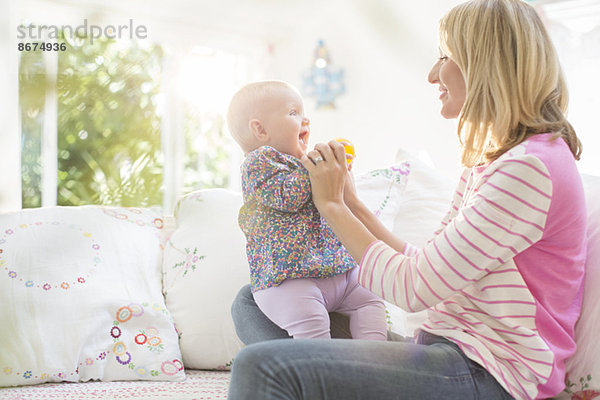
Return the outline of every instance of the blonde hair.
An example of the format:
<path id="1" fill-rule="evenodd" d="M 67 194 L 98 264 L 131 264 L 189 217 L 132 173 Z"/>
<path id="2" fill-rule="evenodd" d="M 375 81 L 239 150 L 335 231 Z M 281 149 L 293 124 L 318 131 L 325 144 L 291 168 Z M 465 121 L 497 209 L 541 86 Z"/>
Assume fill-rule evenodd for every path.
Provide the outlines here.
<path id="1" fill-rule="evenodd" d="M 259 145 L 255 139 L 249 127 L 249 121 L 257 116 L 257 105 L 261 103 L 278 88 L 283 88 L 291 90 L 298 93 L 297 89 L 286 82 L 277 80 L 267 80 L 248 83 L 239 89 L 232 98 L 229 105 L 226 117 L 229 130 L 233 138 L 240 146 L 245 153 L 253 150 Z"/>
<path id="2" fill-rule="evenodd" d="M 566 118 L 568 103 L 568 91 L 554 47 L 538 15 L 531 6 L 520 0 L 473 0 L 454 7 L 440 22 L 440 49 L 456 63 L 462 72 L 466 84 L 467 94 L 458 122 L 458 136 L 463 146 L 462 163 L 468 167 L 495 159 L 530 136 L 538 133 L 551 132 L 564 139 L 576 159 L 581 156 L 581 144 L 574 130 Z"/>

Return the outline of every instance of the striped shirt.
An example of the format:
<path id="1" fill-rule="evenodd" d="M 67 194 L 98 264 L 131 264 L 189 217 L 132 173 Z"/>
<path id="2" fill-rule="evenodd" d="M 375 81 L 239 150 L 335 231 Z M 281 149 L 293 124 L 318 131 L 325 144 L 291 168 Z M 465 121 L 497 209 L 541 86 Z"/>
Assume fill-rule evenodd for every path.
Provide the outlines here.
<path id="1" fill-rule="evenodd" d="M 585 255 L 586 212 L 582 184 L 569 148 L 562 139 L 551 140 L 552 134 L 540 134 L 532 137 L 487 165 L 464 170 L 453 198 L 451 208 L 431 240 L 421 250 L 407 243 L 404 253 L 399 253 L 381 241 L 372 242 L 363 255 L 359 271 L 359 282 L 368 289 L 409 312 L 427 309 L 427 318 L 420 329 L 447 338 L 456 343 L 468 357 L 486 368 L 511 395 L 518 399 L 547 398 L 555 395 L 564 389 L 565 359 L 575 352 L 574 327 L 581 308 Z"/>

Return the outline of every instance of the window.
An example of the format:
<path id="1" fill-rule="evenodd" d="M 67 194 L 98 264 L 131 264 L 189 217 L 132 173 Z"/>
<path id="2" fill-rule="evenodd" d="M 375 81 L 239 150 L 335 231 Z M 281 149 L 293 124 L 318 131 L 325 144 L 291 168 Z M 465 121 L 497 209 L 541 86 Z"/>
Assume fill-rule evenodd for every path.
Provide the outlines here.
<path id="1" fill-rule="evenodd" d="M 69 50 L 49 55 L 41 52 L 22 52 L 19 66 L 19 97 L 22 138 L 22 206 L 103 204 L 125 206 L 148 206 L 163 205 L 168 213 L 180 195 L 199 189 L 215 187 L 236 187 L 236 179 L 228 179 L 239 163 L 239 150 L 226 132 L 223 113 L 235 87 L 248 78 L 248 57 L 204 47 L 196 47 L 182 54 L 166 56 L 161 46 L 143 41 L 76 38 L 65 37 Z"/>
<path id="2" fill-rule="evenodd" d="M 227 187 L 235 187 L 237 171 L 232 174 L 232 165 L 238 165 L 236 155 L 239 151 L 236 144 L 226 131 L 225 127 L 224 112 L 232 95 L 239 84 L 237 77 L 242 81 L 248 69 L 247 58 L 205 47 L 200 46 L 195 48 L 184 58 L 179 82 L 184 106 L 185 159 L 183 177 L 183 191 L 187 193 L 200 188 Z"/>
<path id="3" fill-rule="evenodd" d="M 45 94 L 45 68 L 42 57 L 37 53 L 26 52 L 21 55 L 19 75 L 19 96 L 21 108 L 21 113 L 20 117 L 22 134 L 21 139 L 21 146 L 22 150 L 21 157 L 22 201 L 23 208 L 37 207 L 41 206 L 41 186 L 42 172 L 41 155 L 43 120 L 43 113 Z"/>

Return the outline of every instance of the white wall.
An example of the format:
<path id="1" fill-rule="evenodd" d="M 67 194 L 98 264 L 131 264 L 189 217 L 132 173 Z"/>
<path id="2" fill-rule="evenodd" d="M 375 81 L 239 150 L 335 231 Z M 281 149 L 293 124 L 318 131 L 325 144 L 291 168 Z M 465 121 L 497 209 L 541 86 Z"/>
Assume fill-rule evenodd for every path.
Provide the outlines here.
<path id="1" fill-rule="evenodd" d="M 346 76 L 346 93 L 338 98 L 336 110 L 316 110 L 314 100 L 306 99 L 307 113 L 311 119 L 312 131 L 311 144 L 338 136 L 346 137 L 355 144 L 357 155 L 355 167 L 357 172 L 384 167 L 392 163 L 397 149 L 401 147 L 415 152 L 426 151 L 437 166 L 453 178 L 460 172 L 458 143 L 455 121 L 444 120 L 439 114 L 440 107 L 438 86 L 427 83 L 426 77 L 437 56 L 437 24 L 442 15 L 458 1 L 451 0 L 431 1 L 423 4 L 381 0 L 377 1 L 354 1 L 343 7 L 329 7 L 322 14 L 319 9 L 314 10 L 312 19 L 303 21 L 293 28 L 293 34 L 274 42 L 272 77 L 289 81 L 301 88 L 301 73 L 312 63 L 312 53 L 319 39 L 323 39 L 328 47 L 334 64 L 344 68 Z"/>
<path id="2" fill-rule="evenodd" d="M 461 0 L 439 0 L 423 2 L 409 2 L 389 0 L 329 0 L 318 5 L 312 4 L 310 18 L 299 18 L 298 24 L 290 27 L 291 33 L 274 41 L 271 77 L 290 81 L 300 87 L 302 71 L 310 66 L 313 51 L 319 38 L 323 39 L 329 48 L 333 63 L 345 69 L 347 92 L 337 100 L 337 110 L 314 110 L 314 101 L 307 99 L 307 109 L 312 122 L 313 133 L 312 144 L 337 136 L 351 138 L 357 149 L 357 170 L 362 171 L 384 166 L 392 162 L 396 149 L 403 147 L 417 152 L 424 151 L 433 159 L 435 166 L 454 178 L 460 170 L 456 121 L 446 121 L 439 116 L 440 105 L 436 86 L 428 84 L 425 77 L 437 55 L 437 23 L 444 13 Z M 597 127 L 596 116 L 599 105 L 600 80 L 596 79 L 600 64 L 600 9 L 594 0 L 573 0 L 549 2 L 538 1 L 538 10 L 546 20 L 558 50 L 570 90 L 570 108 L 569 117 L 583 144 L 584 152 L 578 167 L 582 173 L 600 175 L 600 133 Z"/>
<path id="3" fill-rule="evenodd" d="M 593 25 L 573 25 L 578 22 L 576 18 L 565 18 L 566 14 L 547 14 L 547 24 L 561 61 L 561 65 L 565 74 L 569 91 L 569 110 L 568 117 L 582 143 L 583 148 L 582 157 L 578 164 L 578 168 L 580 172 L 589 174 L 600 175 L 600 130 L 598 126 L 598 112 L 600 108 L 600 79 L 597 78 L 600 70 L 600 1 L 596 6 L 596 12 Z"/>

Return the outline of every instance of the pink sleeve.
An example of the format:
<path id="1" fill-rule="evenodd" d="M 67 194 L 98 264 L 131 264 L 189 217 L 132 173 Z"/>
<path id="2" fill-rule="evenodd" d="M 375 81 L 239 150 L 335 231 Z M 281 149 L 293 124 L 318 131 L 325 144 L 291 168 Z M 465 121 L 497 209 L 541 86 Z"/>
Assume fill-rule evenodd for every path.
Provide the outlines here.
<path id="1" fill-rule="evenodd" d="M 517 163 L 502 163 L 487 179 L 470 199 L 425 247 L 416 251 L 411 245 L 402 254 L 380 241 L 374 242 L 366 250 L 361 261 L 359 273 L 359 283 L 377 295 L 409 312 L 416 312 L 433 306 L 465 288 L 508 261 L 540 239 L 543 233 L 552 190 L 552 183 L 547 177 Z M 526 173 L 535 174 L 528 181 L 538 182 L 538 190 L 520 191 L 514 186 L 520 183 L 512 178 Z"/>

